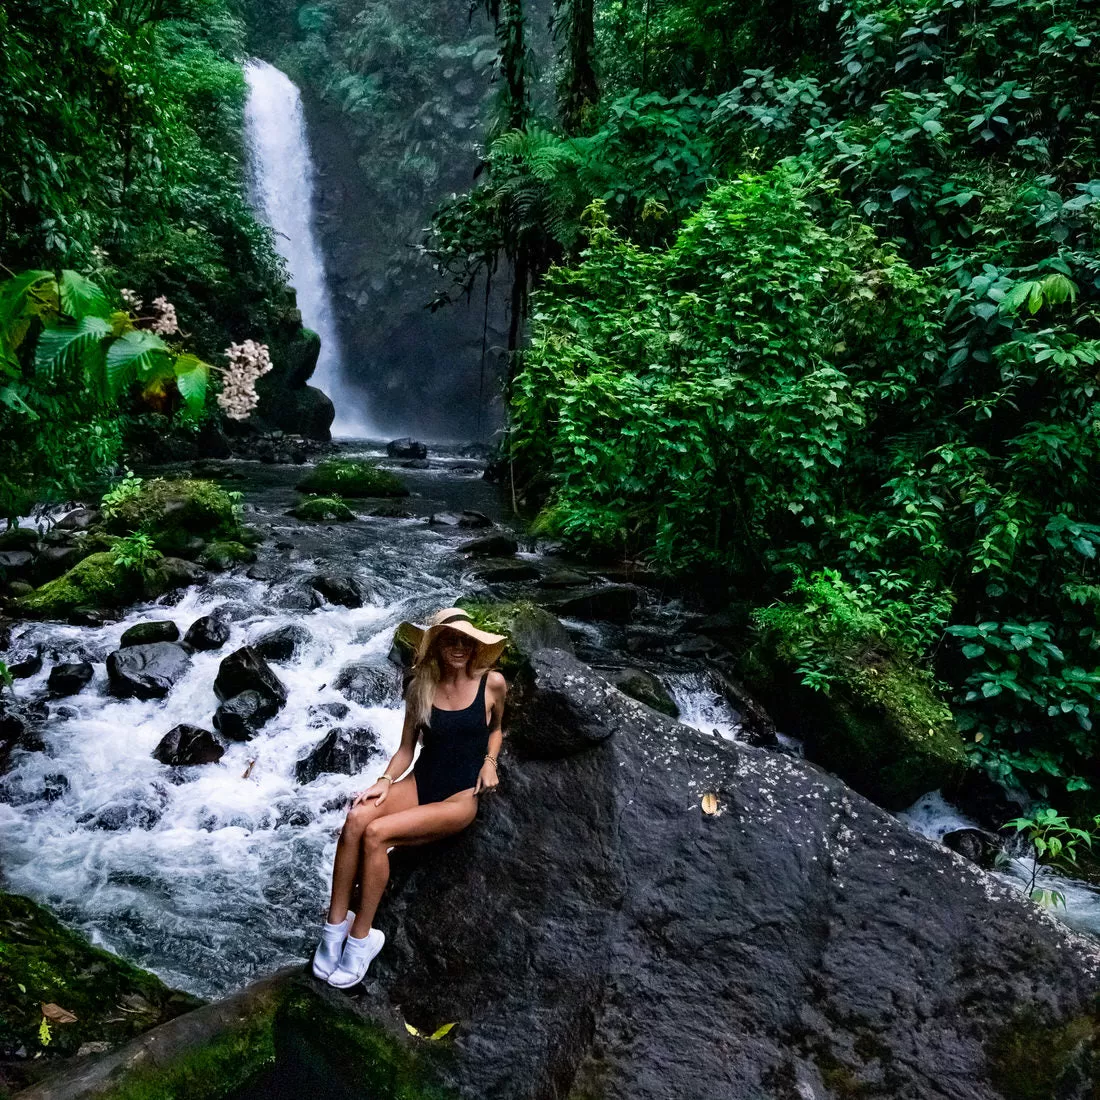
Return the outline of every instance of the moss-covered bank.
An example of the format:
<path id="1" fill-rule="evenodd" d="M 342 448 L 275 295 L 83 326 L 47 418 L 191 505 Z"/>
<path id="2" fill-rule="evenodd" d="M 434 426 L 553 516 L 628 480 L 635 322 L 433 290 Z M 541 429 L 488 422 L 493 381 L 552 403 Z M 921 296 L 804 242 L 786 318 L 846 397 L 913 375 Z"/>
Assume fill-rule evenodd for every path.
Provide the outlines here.
<path id="1" fill-rule="evenodd" d="M 394 474 L 379 468 L 372 462 L 360 460 L 331 459 L 318 464 L 297 486 L 298 490 L 307 493 L 314 493 L 329 497 L 337 496 L 350 497 L 401 497 L 409 495 L 409 490 Z"/>

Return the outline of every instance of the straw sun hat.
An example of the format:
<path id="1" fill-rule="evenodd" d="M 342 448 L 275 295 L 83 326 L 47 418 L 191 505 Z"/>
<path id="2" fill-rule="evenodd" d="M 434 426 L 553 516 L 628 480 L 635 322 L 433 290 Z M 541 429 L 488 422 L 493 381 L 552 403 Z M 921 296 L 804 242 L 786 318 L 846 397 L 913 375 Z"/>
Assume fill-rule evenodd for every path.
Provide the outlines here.
<path id="1" fill-rule="evenodd" d="M 453 630 L 472 638 L 479 643 L 477 666 L 490 667 L 498 661 L 507 643 L 506 636 L 491 633 L 477 628 L 466 611 L 460 608 L 451 607 L 440 610 L 433 616 L 425 628 L 409 623 L 403 624 L 408 637 L 416 646 L 416 659 L 420 660 L 427 651 L 436 635 L 443 629 Z"/>

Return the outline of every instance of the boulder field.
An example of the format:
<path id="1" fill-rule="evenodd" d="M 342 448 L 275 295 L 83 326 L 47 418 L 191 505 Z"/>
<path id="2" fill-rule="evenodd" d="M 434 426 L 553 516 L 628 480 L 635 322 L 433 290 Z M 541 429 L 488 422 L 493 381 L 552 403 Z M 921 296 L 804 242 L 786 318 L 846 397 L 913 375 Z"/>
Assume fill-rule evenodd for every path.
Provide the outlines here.
<path id="1" fill-rule="evenodd" d="M 632 700 L 563 650 L 531 653 L 502 762 L 502 781 L 466 832 L 436 845 L 394 852 L 391 884 L 376 921 L 388 939 L 364 986 L 344 995 L 299 972 L 283 974 L 223 1004 L 171 1021 L 93 1067 L 23 1094 L 30 1098 L 126 1095 L 128 1073 L 169 1082 L 189 1073 L 189 1097 L 230 1096 L 243 1100 L 289 1095 L 374 1098 L 458 1097 L 527 1100 L 663 1100 L 704 1095 L 739 1100 L 1085 1100 L 1096 1095 L 1095 1054 L 1100 948 L 951 850 L 928 842 L 813 764 L 698 733 Z M 206 1078 L 185 1068 L 229 1044 L 236 1053 L 234 1074 Z"/>

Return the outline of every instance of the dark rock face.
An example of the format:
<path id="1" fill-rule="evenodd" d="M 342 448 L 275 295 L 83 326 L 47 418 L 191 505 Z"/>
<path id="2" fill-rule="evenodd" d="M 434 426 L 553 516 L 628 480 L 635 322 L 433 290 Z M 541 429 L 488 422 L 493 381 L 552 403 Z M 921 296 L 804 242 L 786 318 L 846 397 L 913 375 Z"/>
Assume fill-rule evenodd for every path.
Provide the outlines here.
<path id="1" fill-rule="evenodd" d="M 363 606 L 363 594 L 356 580 L 349 575 L 333 575 L 326 574 L 313 577 L 310 582 L 311 587 L 328 603 L 335 604 L 350 608 L 357 608 Z"/>
<path id="2" fill-rule="evenodd" d="M 200 651 L 213 651 L 219 649 L 228 642 L 230 635 L 230 622 L 228 616 L 216 612 L 202 617 L 191 624 L 184 636 L 185 643 Z"/>
<path id="3" fill-rule="evenodd" d="M 333 682 L 333 687 L 346 698 L 362 706 L 390 705 L 400 697 L 400 680 L 393 667 L 355 663 L 347 665 L 342 668 Z"/>
<path id="4" fill-rule="evenodd" d="M 295 768 L 297 783 L 304 784 L 311 782 L 323 773 L 337 773 L 353 775 L 361 771 L 371 759 L 381 755 L 381 744 L 377 733 L 369 727 L 342 728 L 338 727 L 331 730 L 325 738 L 304 758 L 298 761 Z"/>
<path id="5" fill-rule="evenodd" d="M 159 569 L 164 585 L 168 590 L 202 584 L 208 579 L 206 571 L 200 565 L 175 557 L 164 557 L 160 563 Z"/>
<path id="6" fill-rule="evenodd" d="M 966 828 L 952 831 L 944 835 L 942 842 L 946 847 L 984 868 L 992 868 L 1001 849 L 1001 844 L 995 836 L 978 829 Z"/>
<path id="7" fill-rule="evenodd" d="M 285 705 L 287 698 L 286 689 L 262 656 L 253 647 L 247 646 L 236 651 L 222 661 L 214 685 L 215 694 L 222 702 L 214 717 L 214 725 L 225 736 L 235 740 L 247 740 Z"/>
<path id="8" fill-rule="evenodd" d="M 392 458 L 409 459 L 426 459 L 428 452 L 426 445 L 409 437 L 404 437 L 390 441 L 387 445 L 387 455 Z"/>
<path id="9" fill-rule="evenodd" d="M 253 648 L 267 660 L 289 661 L 306 645 L 312 640 L 312 635 L 306 628 L 293 624 L 288 625 L 269 632 L 253 643 Z"/>
<path id="10" fill-rule="evenodd" d="M 466 528 L 483 528 L 492 526 L 492 519 L 480 512 L 469 510 L 465 510 L 460 513 L 446 512 L 433 513 L 429 518 L 429 524 L 435 526 Z"/>
<path id="11" fill-rule="evenodd" d="M 550 610 L 563 617 L 623 623 L 628 621 L 638 601 L 638 591 L 629 585 L 609 584 L 564 592 L 547 603 Z"/>
<path id="12" fill-rule="evenodd" d="M 518 550 L 518 543 L 514 538 L 501 534 L 493 534 L 470 540 L 462 544 L 457 548 L 459 552 L 482 557 L 505 557 L 515 554 Z"/>
<path id="13" fill-rule="evenodd" d="M 833 1100 L 856 1096 L 886 1100 L 996 1100 L 1009 1096 L 1089 1098 L 1100 950 L 948 850 L 926 841 L 828 775 L 800 760 L 707 737 L 636 704 L 563 652 L 533 654 L 534 685 L 505 748 L 500 792 L 484 797 L 474 825 L 445 843 L 393 853 L 394 880 L 375 922 L 389 937 L 365 990 L 349 1001 L 361 1015 L 385 1024 L 395 1007 L 421 1031 L 460 1020 L 448 1057 L 436 1060 L 441 1083 L 460 1096 L 549 1100 L 567 1096 L 643 1100 L 697 1096 L 704 1081 L 727 1100 Z M 717 814 L 703 812 L 704 793 L 716 795 Z"/>
<path id="14" fill-rule="evenodd" d="M 674 701 L 658 677 L 642 669 L 624 669 L 617 672 L 612 679 L 616 686 L 627 695 L 673 718 L 678 717 L 679 711 Z"/>
<path id="15" fill-rule="evenodd" d="M 540 574 L 539 569 L 530 562 L 519 560 L 497 559 L 490 559 L 478 565 L 474 572 L 476 576 L 487 583 L 510 583 L 537 579 Z"/>
<path id="16" fill-rule="evenodd" d="M 31 649 L 23 648 L 9 654 L 6 662 L 9 673 L 14 679 L 23 679 L 32 677 L 40 671 L 43 665 L 43 656 L 41 646 Z"/>
<path id="17" fill-rule="evenodd" d="M 167 765 L 183 766 L 217 763 L 225 752 L 225 746 L 215 734 L 201 728 L 186 724 L 182 724 L 175 727 L 164 736 L 153 751 L 154 758 Z"/>
<path id="18" fill-rule="evenodd" d="M 94 675 L 94 668 L 88 661 L 58 664 L 51 670 L 47 684 L 48 690 L 54 695 L 60 697 L 68 696 L 79 693 L 92 679 Z"/>
<path id="19" fill-rule="evenodd" d="M 107 658 L 107 671 L 111 693 L 122 698 L 133 697 L 144 700 L 166 697 L 175 683 L 188 671 L 192 658 L 182 646 L 171 642 L 157 642 L 147 645 L 133 646 L 113 652 Z"/>
<path id="20" fill-rule="evenodd" d="M 145 645 L 160 642 L 176 642 L 179 638 L 179 630 L 174 622 L 168 620 L 140 623 L 128 628 L 123 634 L 120 640 L 120 648 L 125 648 L 137 645 Z"/>

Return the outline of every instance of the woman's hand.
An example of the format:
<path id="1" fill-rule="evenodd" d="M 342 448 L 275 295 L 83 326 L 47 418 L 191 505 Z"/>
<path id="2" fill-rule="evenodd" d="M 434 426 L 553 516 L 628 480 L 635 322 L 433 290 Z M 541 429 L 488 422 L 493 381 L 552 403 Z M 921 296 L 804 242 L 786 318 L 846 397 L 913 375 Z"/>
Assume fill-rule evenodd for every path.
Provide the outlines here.
<path id="1" fill-rule="evenodd" d="M 370 800 L 375 800 L 375 805 L 381 805 L 387 797 L 392 784 L 388 780 L 379 779 L 370 787 L 352 797 L 351 809 Z"/>
<path id="2" fill-rule="evenodd" d="M 485 760 L 479 773 L 473 794 L 476 796 L 484 792 L 491 791 L 497 788 L 499 782 L 495 765 L 490 760 Z"/>

